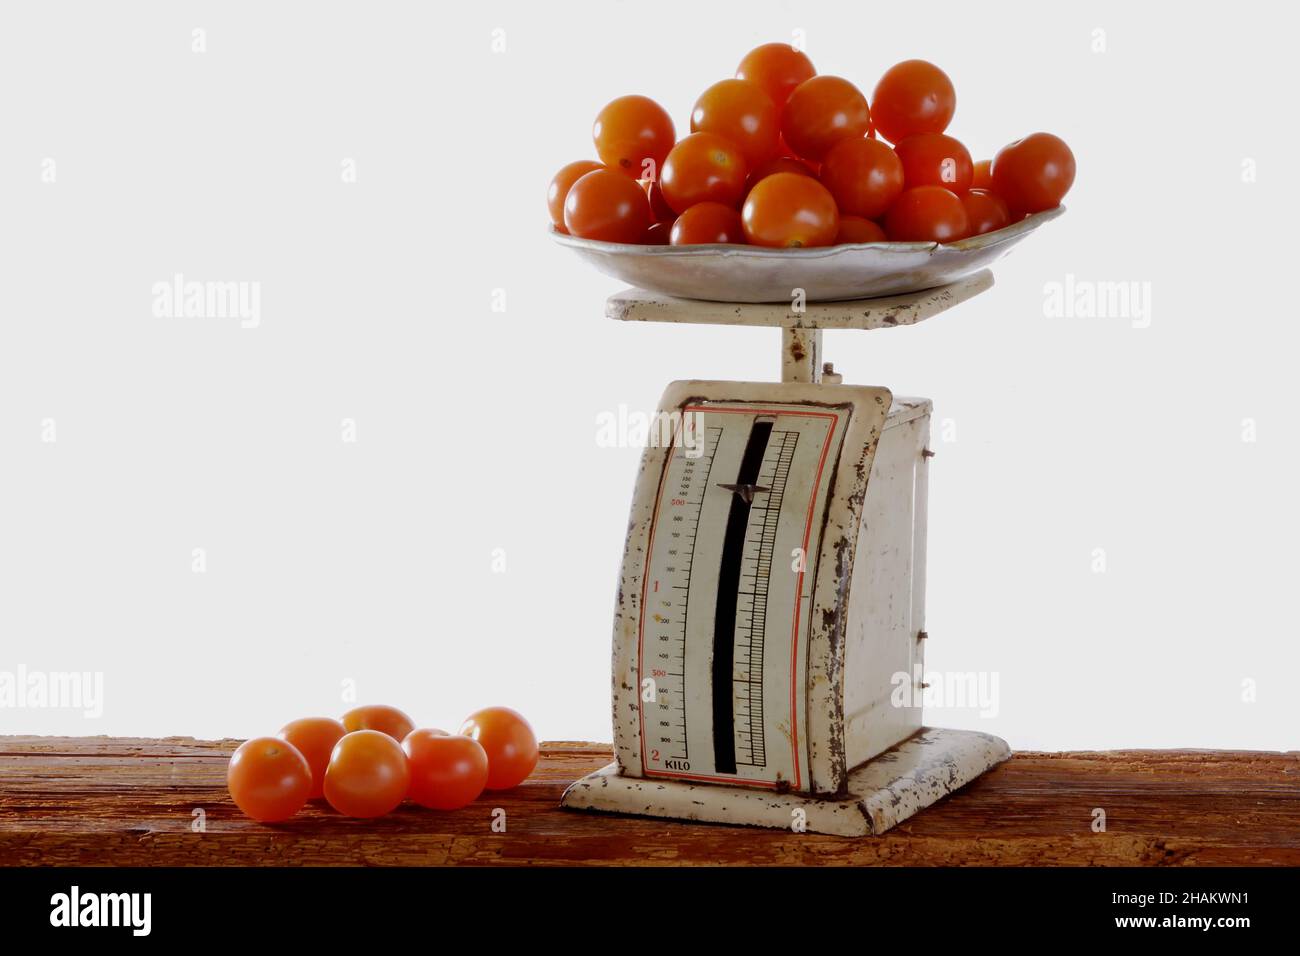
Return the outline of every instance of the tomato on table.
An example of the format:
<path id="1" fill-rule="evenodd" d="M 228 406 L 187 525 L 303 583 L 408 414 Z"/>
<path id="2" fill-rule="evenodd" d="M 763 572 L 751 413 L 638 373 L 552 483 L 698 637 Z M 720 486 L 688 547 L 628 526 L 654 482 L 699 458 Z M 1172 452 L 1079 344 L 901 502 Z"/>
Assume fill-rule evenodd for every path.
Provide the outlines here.
<path id="1" fill-rule="evenodd" d="M 960 198 L 967 212 L 970 236 L 979 235 L 1005 227 L 1010 223 L 1010 214 L 1004 201 L 992 192 L 982 189 L 971 189 Z"/>
<path id="2" fill-rule="evenodd" d="M 592 134 L 598 156 L 605 165 L 635 179 L 656 179 L 663 161 L 676 139 L 675 128 L 670 115 L 655 100 L 639 95 L 627 95 L 615 99 L 602 108 L 595 119 Z"/>
<path id="3" fill-rule="evenodd" d="M 560 169 L 552 179 L 548 187 L 547 204 L 552 223 L 561 231 L 567 232 L 564 223 L 564 203 L 569 190 L 577 179 L 589 172 L 603 168 L 601 163 L 588 160 L 580 160 L 568 164 Z"/>
<path id="4" fill-rule="evenodd" d="M 462 724 L 459 733 L 477 741 L 487 754 L 489 769 L 486 790 L 510 789 L 525 780 L 536 766 L 539 754 L 536 738 L 526 719 L 516 711 L 505 707 L 489 707 L 471 714 Z"/>
<path id="5" fill-rule="evenodd" d="M 805 81 L 791 93 L 782 118 L 782 137 L 798 156 L 820 162 L 835 144 L 844 139 L 865 137 L 871 126 L 871 118 L 867 100 L 855 85 L 842 77 L 819 75 Z"/>
<path id="6" fill-rule="evenodd" d="M 569 233 L 580 238 L 621 243 L 638 243 L 651 223 L 651 211 L 646 193 L 637 181 L 611 169 L 601 169 L 585 174 L 570 188 L 565 205 L 565 224 Z"/>
<path id="7" fill-rule="evenodd" d="M 489 766 L 486 752 L 478 742 L 465 736 L 450 735 L 438 730 L 416 729 L 409 734 L 402 744 L 410 768 L 409 798 L 423 807 L 440 810 L 456 810 L 471 803 L 482 793 L 487 782 Z"/>
<path id="8" fill-rule="evenodd" d="M 235 804 L 248 816 L 262 823 L 278 822 L 293 816 L 306 802 L 312 789 L 312 770 L 303 754 L 285 740 L 273 736 L 248 739 L 236 749 L 229 763 L 227 774 L 228 789 Z"/>
<path id="9" fill-rule="evenodd" d="M 699 202 L 712 201 L 737 207 L 744 196 L 748 166 L 738 147 L 730 141 L 714 133 L 698 132 L 687 136 L 674 146 L 664 162 L 660 182 L 664 197 L 672 209 L 679 214 Z"/>
<path id="10" fill-rule="evenodd" d="M 835 241 L 835 245 L 869 243 L 886 241 L 886 234 L 880 225 L 873 221 L 862 217 L 849 215 L 842 215 Z"/>
<path id="11" fill-rule="evenodd" d="M 708 88 L 697 100 L 691 114 L 691 131 L 715 133 L 733 142 L 740 150 L 751 168 L 777 155 L 780 144 L 780 123 L 778 109 L 764 89 L 754 82 L 738 79 L 725 79 Z"/>
<path id="12" fill-rule="evenodd" d="M 678 217 L 671 228 L 670 241 L 672 245 L 717 244 L 740 244 L 746 241 L 740 214 L 733 207 L 714 202 L 702 202 L 690 207 Z"/>
<path id="13" fill-rule="evenodd" d="M 890 241 L 954 242 L 969 235 L 969 222 L 965 207 L 959 197 L 949 190 L 939 186 L 921 186 L 905 190 L 892 205 L 885 219 L 885 231 Z"/>
<path id="14" fill-rule="evenodd" d="M 376 730 L 364 729 L 348 733 L 336 744 L 326 771 L 323 790 L 326 801 L 337 811 L 348 817 L 367 818 L 381 816 L 399 805 L 408 791 L 410 776 L 407 758 L 400 743 L 387 734 Z"/>
<path id="15" fill-rule="evenodd" d="M 278 736 L 289 743 L 301 753 L 307 761 L 311 771 L 312 784 L 308 799 L 320 799 L 323 795 L 324 774 L 333 748 L 347 731 L 342 723 L 331 718 L 321 717 L 309 717 L 291 721 L 280 730 Z"/>
<path id="16" fill-rule="evenodd" d="M 1058 137 L 1048 133 L 1039 132 L 1029 135 L 1002 148 L 992 160 L 992 190 L 1005 201 L 1013 219 L 1018 221 L 1024 215 L 1055 208 L 1073 184 L 1076 171 L 1075 159 L 1068 145 Z"/>
<path id="17" fill-rule="evenodd" d="M 803 82 L 816 75 L 816 70 L 807 55 L 788 44 L 772 42 L 762 45 L 752 50 L 741 60 L 735 75 L 737 79 L 753 81 L 765 91 L 779 111 L 784 107 L 792 91 Z"/>
<path id="18" fill-rule="evenodd" d="M 940 68 L 926 61 L 914 59 L 901 62 L 887 70 L 876 86 L 870 103 L 874 128 L 888 141 L 896 144 L 906 137 L 919 133 L 942 133 L 948 126 L 955 112 L 955 90 L 949 78 Z"/>
<path id="19" fill-rule="evenodd" d="M 414 728 L 414 723 L 409 716 L 399 709 L 388 705 L 364 705 L 352 709 L 342 716 L 343 729 L 348 732 L 365 729 L 376 730 L 389 735 L 399 742 Z"/>
<path id="20" fill-rule="evenodd" d="M 902 164 L 906 188 L 940 186 L 960 195 L 970 188 L 973 176 L 973 165 L 969 152 L 961 142 L 950 136 L 940 133 L 917 133 L 903 139 L 895 145 L 894 150 Z"/>
<path id="21" fill-rule="evenodd" d="M 867 138 L 855 138 L 841 141 L 832 148 L 822 165 L 820 179 L 834 197 L 841 215 L 874 219 L 884 214 L 904 188 L 904 166 L 894 150 L 881 141 Z"/>
<path id="22" fill-rule="evenodd" d="M 839 227 L 839 214 L 832 194 L 817 179 L 793 173 L 776 173 L 757 183 L 746 198 L 742 213 L 742 220 L 746 237 L 751 244 L 773 247 L 803 247 L 826 246 L 834 243 Z"/>

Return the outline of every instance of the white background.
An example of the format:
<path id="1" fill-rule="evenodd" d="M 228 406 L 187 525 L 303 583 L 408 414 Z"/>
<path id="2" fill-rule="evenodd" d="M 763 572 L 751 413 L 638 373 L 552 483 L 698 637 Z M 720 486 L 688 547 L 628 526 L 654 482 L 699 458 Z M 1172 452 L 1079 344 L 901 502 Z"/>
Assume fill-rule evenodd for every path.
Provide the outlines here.
<path id="1" fill-rule="evenodd" d="M 995 289 L 923 327 L 875 333 L 827 333 L 826 352 L 849 380 L 935 400 L 937 458 L 932 469 L 928 665 L 998 673 L 999 716 L 960 710 L 928 714 L 930 721 L 997 732 L 1017 748 L 1294 747 L 1297 722 L 1295 295 L 1296 207 L 1293 34 L 1267 4 L 631 3 L 13 3 L 0 14 L 0 667 L 104 672 L 104 715 L 93 721 L 67 710 L 0 709 L 0 732 L 237 736 L 271 733 L 292 716 L 343 711 L 342 688 L 404 707 L 422 724 L 450 726 L 475 707 L 502 702 L 524 711 L 543 738 L 609 739 L 609 624 L 638 449 L 598 447 L 597 417 L 620 406 L 649 412 L 669 379 L 696 377 L 771 380 L 779 371 L 773 330 L 616 324 L 602 319 L 602 299 L 619 288 L 547 239 L 543 192 L 556 167 L 591 155 L 590 122 L 604 101 L 631 91 L 661 100 L 685 132 L 692 100 L 758 43 L 803 33 L 815 65 L 871 89 L 887 65 L 919 55 L 945 67 L 959 91 L 954 132 L 978 158 L 1037 128 L 1065 137 L 1079 161 L 1068 211 L 995 267 Z M 192 280 L 260 282 L 262 321 L 155 317 L 152 286 L 179 273 Z M 1150 282 L 1152 319 L 1048 317 L 1044 287 L 1070 274 L 1081 280 Z M 207 573 L 192 572 L 194 548 L 205 549 Z M 357 441 L 342 441 L 342 420 L 355 420 Z"/>

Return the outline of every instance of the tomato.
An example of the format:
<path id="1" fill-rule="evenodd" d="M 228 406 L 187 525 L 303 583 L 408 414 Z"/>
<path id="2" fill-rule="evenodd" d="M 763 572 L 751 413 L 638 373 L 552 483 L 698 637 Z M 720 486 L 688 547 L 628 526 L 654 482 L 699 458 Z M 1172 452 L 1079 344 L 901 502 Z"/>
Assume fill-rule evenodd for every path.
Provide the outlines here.
<path id="1" fill-rule="evenodd" d="M 765 91 L 779 111 L 784 107 L 790 95 L 795 88 L 816 74 L 813 64 L 806 54 L 788 44 L 775 42 L 762 45 L 750 51 L 740 62 L 735 75 L 737 79 L 753 81 Z"/>
<path id="2" fill-rule="evenodd" d="M 904 188 L 904 166 L 894 150 L 880 141 L 866 138 L 855 138 L 841 141 L 832 148 L 822 166 L 820 179 L 834 197 L 841 214 L 872 219 L 882 216 Z"/>
<path id="3" fill-rule="evenodd" d="M 345 731 L 349 732 L 366 729 L 377 730 L 390 736 L 399 742 L 415 727 L 410 717 L 397 708 L 386 705 L 367 705 L 354 708 L 343 715 L 342 722 Z"/>
<path id="4" fill-rule="evenodd" d="M 887 140 L 896 144 L 906 137 L 920 133 L 942 133 L 948 126 L 955 111 L 955 91 L 949 77 L 937 66 L 922 60 L 908 60 L 890 67 L 878 83 L 871 99 L 871 110 L 875 129 Z"/>
<path id="5" fill-rule="evenodd" d="M 954 242 L 968 235 L 969 223 L 965 207 L 956 194 L 945 188 L 931 185 L 906 189 L 892 205 L 886 217 L 885 230 L 890 241 Z"/>
<path id="6" fill-rule="evenodd" d="M 649 202 L 652 220 L 656 223 L 667 223 L 671 225 L 676 215 L 663 196 L 661 187 L 658 181 L 644 180 L 642 184 Z"/>
<path id="7" fill-rule="evenodd" d="M 312 771 L 306 758 L 294 746 L 279 738 L 261 737 L 245 741 L 233 754 L 228 767 L 227 778 L 228 788 L 233 801 L 246 815 L 260 822 L 267 823 L 282 821 L 292 816 L 306 803 L 312 787 Z"/>
<path id="8" fill-rule="evenodd" d="M 576 180 L 587 173 L 604 167 L 598 162 L 583 160 L 570 163 L 560 169 L 554 176 L 549 185 L 547 197 L 548 210 L 553 224 L 562 232 L 567 232 L 564 223 L 564 203 L 570 188 Z"/>
<path id="9" fill-rule="evenodd" d="M 815 76 L 801 84 L 791 93 L 782 118 L 782 136 L 799 157 L 821 161 L 834 145 L 842 139 L 864 137 L 870 129 L 871 119 L 866 98 L 851 82 L 837 76 Z"/>
<path id="10" fill-rule="evenodd" d="M 1010 214 L 1004 201 L 990 191 L 981 189 L 971 189 L 960 198 L 966 210 L 969 223 L 969 236 L 979 235 L 1005 227 L 1010 223 Z"/>
<path id="11" fill-rule="evenodd" d="M 785 156 L 778 156 L 756 167 L 750 172 L 747 182 L 747 191 L 752 189 L 755 184 L 768 176 L 778 172 L 786 172 L 809 176 L 816 178 L 817 173 L 808 163 L 795 157 Z"/>
<path id="12" fill-rule="evenodd" d="M 346 816 L 362 818 L 376 817 L 385 814 L 399 805 L 408 791 L 410 774 L 407 758 L 400 743 L 387 734 L 376 730 L 364 729 L 348 733 L 335 745 L 325 774 L 324 797 L 336 811 Z"/>
<path id="13" fill-rule="evenodd" d="M 1073 153 L 1065 142 L 1052 134 L 1038 132 L 1005 146 L 995 156 L 992 162 L 992 190 L 1006 202 L 1013 220 L 1018 220 L 1025 215 L 1056 207 L 1072 185 L 1075 177 L 1076 165 Z"/>
<path id="14" fill-rule="evenodd" d="M 634 179 L 656 179 L 664 159 L 676 140 L 675 127 L 669 114 L 656 102 L 645 96 L 629 95 L 614 99 L 599 112 L 593 126 L 593 138 L 598 156 L 605 165 L 624 173 Z"/>
<path id="15" fill-rule="evenodd" d="M 754 82 L 737 79 L 725 79 L 706 89 L 697 100 L 691 113 L 691 132 L 712 132 L 724 137 L 736 145 L 752 167 L 776 155 L 779 149 L 780 128 L 778 110 L 766 92 Z"/>
<path id="16" fill-rule="evenodd" d="M 650 225 L 642 236 L 641 244 L 648 245 L 668 245 L 670 241 L 672 222 L 655 222 Z"/>
<path id="17" fill-rule="evenodd" d="M 401 743 L 410 768 L 409 798 L 421 806 L 441 810 L 456 810 L 472 802 L 483 792 L 488 779 L 489 765 L 486 751 L 476 740 L 463 736 L 452 736 L 437 730 L 415 729 Z"/>
<path id="18" fill-rule="evenodd" d="M 346 732 L 343 724 L 336 720 L 324 717 L 310 717 L 292 721 L 280 730 L 277 736 L 286 741 L 299 751 L 306 759 L 311 771 L 311 787 L 308 799 L 318 799 L 322 797 L 324 775 L 333 747 Z"/>
<path id="19" fill-rule="evenodd" d="M 539 757 L 537 742 L 530 725 L 517 711 L 503 707 L 490 707 L 471 714 L 460 727 L 460 734 L 478 741 L 486 752 L 489 766 L 486 790 L 502 790 L 512 788 L 526 779 L 536 766 Z"/>
<path id="20" fill-rule="evenodd" d="M 739 148 L 726 139 L 713 133 L 699 132 L 685 137 L 673 147 L 664 163 L 660 183 L 664 196 L 670 207 L 679 214 L 698 202 L 713 201 L 737 207 L 744 196 L 748 167 Z"/>
<path id="21" fill-rule="evenodd" d="M 602 169 L 585 174 L 569 190 L 565 207 L 565 224 L 569 233 L 582 238 L 609 242 L 638 243 L 651 222 L 650 206 L 646 193 L 636 181 L 610 169 Z"/>
<path id="22" fill-rule="evenodd" d="M 970 188 L 973 175 L 973 164 L 967 148 L 956 139 L 941 133 L 918 133 L 904 138 L 896 144 L 895 151 L 903 166 L 906 188 L 930 185 L 943 187 L 959 195 Z"/>
<path id="23" fill-rule="evenodd" d="M 756 184 L 745 201 L 742 213 L 742 220 L 746 237 L 753 244 L 772 247 L 802 247 L 825 246 L 833 244 L 839 228 L 839 216 L 833 196 L 820 182 L 810 177 L 793 173 L 775 173 Z"/>
<path id="24" fill-rule="evenodd" d="M 703 202 L 692 206 L 679 216 L 672 227 L 670 241 L 672 245 L 713 244 L 737 244 L 746 242 L 740 215 L 734 208 L 715 202 Z"/>
<path id="25" fill-rule="evenodd" d="M 973 173 L 971 185 L 971 189 L 978 189 L 991 190 L 992 186 L 991 173 L 990 169 L 991 165 L 991 160 L 981 160 L 974 163 L 973 168 Z"/>
<path id="26" fill-rule="evenodd" d="M 875 222 L 858 216 L 842 215 L 835 241 L 835 245 L 880 242 L 886 241 L 885 231 Z"/>

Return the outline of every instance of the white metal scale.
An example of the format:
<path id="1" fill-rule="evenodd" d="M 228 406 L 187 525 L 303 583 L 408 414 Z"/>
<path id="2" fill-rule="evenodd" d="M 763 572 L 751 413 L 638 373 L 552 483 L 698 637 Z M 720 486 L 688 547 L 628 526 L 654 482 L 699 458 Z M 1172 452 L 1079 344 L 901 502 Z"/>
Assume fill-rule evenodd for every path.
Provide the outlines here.
<path id="1" fill-rule="evenodd" d="M 568 808 L 855 835 L 882 833 L 1010 756 L 1006 742 L 987 734 L 924 727 L 918 687 L 896 707 L 899 674 L 914 682 L 923 669 L 927 482 L 931 404 L 925 399 L 895 398 L 886 388 L 845 385 L 820 359 L 823 328 L 877 329 L 913 324 L 941 312 L 991 286 L 987 270 L 943 288 L 888 298 L 789 306 L 687 301 L 630 289 L 610 299 L 607 313 L 617 319 L 781 326 L 783 330 L 781 383 L 682 381 L 669 384 L 658 409 L 672 439 L 645 450 L 634 494 L 614 621 L 612 677 L 615 762 L 569 786 L 561 803 Z"/>

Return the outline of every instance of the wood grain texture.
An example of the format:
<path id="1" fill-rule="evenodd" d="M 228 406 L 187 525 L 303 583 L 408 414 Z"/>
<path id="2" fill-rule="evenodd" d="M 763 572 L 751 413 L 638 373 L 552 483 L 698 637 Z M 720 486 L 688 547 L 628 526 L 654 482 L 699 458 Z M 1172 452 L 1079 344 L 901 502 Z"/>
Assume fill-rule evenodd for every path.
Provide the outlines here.
<path id="1" fill-rule="evenodd" d="M 313 804 L 283 826 L 262 826 L 244 817 L 230 801 L 224 785 L 226 762 L 238 741 L 199 741 L 191 739 L 0 737 L 0 865 L 445 865 L 449 864 L 614 865 L 1300 865 L 1300 755 L 1294 752 L 1154 751 L 1022 753 L 884 836 L 858 839 L 567 812 L 556 807 L 567 783 L 611 760 L 607 744 L 548 742 L 533 778 L 514 791 L 487 795 L 463 810 L 444 814 L 405 806 L 384 819 L 351 821 Z M 1092 833 L 1093 808 L 1106 810 L 1107 832 Z M 493 808 L 506 811 L 506 833 L 491 831 Z M 192 830 L 196 808 L 206 815 L 206 832 Z"/>

